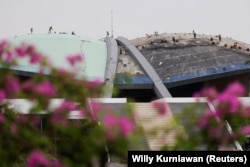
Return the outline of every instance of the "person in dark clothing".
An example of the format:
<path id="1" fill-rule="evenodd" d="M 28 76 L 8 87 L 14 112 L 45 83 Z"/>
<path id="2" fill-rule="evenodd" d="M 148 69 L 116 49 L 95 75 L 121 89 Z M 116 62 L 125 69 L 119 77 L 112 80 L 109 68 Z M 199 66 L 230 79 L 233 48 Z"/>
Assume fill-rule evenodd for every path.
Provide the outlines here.
<path id="1" fill-rule="evenodd" d="M 196 39 L 196 34 L 194 30 L 193 31 L 194 39 Z"/>
<path id="2" fill-rule="evenodd" d="M 30 29 L 30 34 L 33 34 L 33 28 Z"/>
<path id="3" fill-rule="evenodd" d="M 52 34 L 51 33 L 53 29 L 51 25 L 49 28 L 48 34 Z"/>

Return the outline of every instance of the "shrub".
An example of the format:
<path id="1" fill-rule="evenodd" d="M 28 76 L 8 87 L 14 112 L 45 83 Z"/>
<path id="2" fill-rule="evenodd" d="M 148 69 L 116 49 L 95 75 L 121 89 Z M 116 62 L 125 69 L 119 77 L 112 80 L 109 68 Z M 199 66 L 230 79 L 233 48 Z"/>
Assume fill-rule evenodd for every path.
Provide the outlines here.
<path id="1" fill-rule="evenodd" d="M 100 97 L 103 85 L 99 80 L 89 81 L 81 79 L 77 75 L 79 71 L 75 67 L 78 62 L 85 61 L 82 54 L 69 55 L 67 59 L 73 70 L 68 70 L 60 68 L 55 68 L 42 54 L 38 52 L 34 46 L 22 44 L 19 46 L 13 46 L 7 41 L 1 41 L 0 46 L 0 60 L 2 73 L 0 77 L 0 107 L 2 112 L 0 112 L 0 128 L 1 132 L 0 143 L 0 155 L 1 157 L 0 166 L 26 165 L 30 167 L 33 166 L 48 166 L 52 167 L 67 166 L 90 166 L 95 156 L 99 160 L 105 159 L 107 154 L 106 147 L 109 143 L 112 143 L 112 153 L 122 159 L 126 159 L 126 150 L 128 149 L 129 139 L 135 130 L 135 126 L 129 111 L 127 116 L 115 114 L 112 108 L 106 109 L 98 103 L 94 103 L 88 104 L 88 98 L 93 98 Z M 18 59 L 26 58 L 32 65 L 36 65 L 40 72 L 29 78 L 23 78 L 16 75 L 12 69 L 18 65 Z M 9 99 L 25 99 L 34 105 L 29 109 L 28 114 L 21 114 L 18 108 L 10 108 Z M 51 109 L 50 101 L 55 98 L 64 98 L 57 107 Z M 68 117 L 72 111 L 78 111 L 79 119 L 72 120 Z M 104 117 L 98 114 L 108 110 L 108 114 Z M 44 127 L 40 128 L 42 122 Z M 100 127 L 100 123 L 104 125 Z"/>

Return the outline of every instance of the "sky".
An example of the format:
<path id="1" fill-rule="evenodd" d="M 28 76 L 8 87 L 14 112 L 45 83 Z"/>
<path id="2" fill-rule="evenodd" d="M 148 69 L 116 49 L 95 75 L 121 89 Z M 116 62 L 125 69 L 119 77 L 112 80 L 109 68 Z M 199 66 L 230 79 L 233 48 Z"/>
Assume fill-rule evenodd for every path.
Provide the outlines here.
<path id="1" fill-rule="evenodd" d="M 220 34 L 224 37 L 228 37 L 250 44 L 250 12 L 249 8 L 250 4 L 250 0 L 0 0 L 0 38 L 7 38 L 16 36 L 29 34 L 31 27 L 34 34 L 48 33 L 49 28 L 51 25 L 56 33 L 65 32 L 70 34 L 73 30 L 77 35 L 89 37 L 96 39 L 101 39 L 105 37 L 108 30 L 111 35 L 112 28 L 114 37 L 122 36 L 131 39 L 143 37 L 147 34 L 152 34 L 157 31 L 159 33 L 191 33 L 194 29 L 197 34 L 216 35 Z"/>

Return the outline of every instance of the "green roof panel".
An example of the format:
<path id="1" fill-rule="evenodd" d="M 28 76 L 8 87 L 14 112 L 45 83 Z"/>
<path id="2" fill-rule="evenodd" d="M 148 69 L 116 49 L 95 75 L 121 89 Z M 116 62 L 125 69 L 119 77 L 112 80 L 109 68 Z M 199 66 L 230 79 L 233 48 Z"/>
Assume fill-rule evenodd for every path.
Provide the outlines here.
<path id="1" fill-rule="evenodd" d="M 68 63 L 66 59 L 67 56 L 80 53 L 84 55 L 85 61 L 81 63 L 77 64 L 77 68 L 81 70 L 80 75 L 85 77 L 85 78 L 90 80 L 97 79 L 104 80 L 107 56 L 107 50 L 106 43 L 101 41 L 95 40 L 88 38 L 80 37 L 75 35 L 63 34 L 40 34 L 38 35 L 28 35 L 15 37 L 10 41 L 15 44 L 25 43 L 34 45 L 38 51 L 44 54 L 49 59 L 51 63 L 57 67 L 68 69 L 72 69 Z M 20 60 L 19 62 L 20 66 L 18 68 L 19 70 L 29 72 L 37 72 L 38 69 L 37 66 L 31 65 L 25 60 Z"/>

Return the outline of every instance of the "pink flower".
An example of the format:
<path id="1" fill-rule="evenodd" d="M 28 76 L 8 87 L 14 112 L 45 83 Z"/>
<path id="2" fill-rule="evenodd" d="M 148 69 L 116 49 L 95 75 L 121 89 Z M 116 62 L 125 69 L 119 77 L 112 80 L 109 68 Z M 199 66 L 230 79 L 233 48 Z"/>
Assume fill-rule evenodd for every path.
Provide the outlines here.
<path id="1" fill-rule="evenodd" d="M 30 80 L 25 82 L 24 82 L 22 86 L 23 91 L 30 91 L 34 89 L 34 85 L 32 81 Z"/>
<path id="2" fill-rule="evenodd" d="M 27 119 L 27 118 L 24 114 L 20 114 L 19 116 L 18 114 L 17 121 L 20 123 L 24 123 Z"/>
<path id="3" fill-rule="evenodd" d="M 108 138 L 109 139 L 114 139 L 116 134 L 118 133 L 120 129 L 119 128 L 118 121 L 119 121 L 117 117 L 118 116 L 116 116 L 111 113 L 107 113 L 109 114 L 106 114 L 103 120 L 103 124 L 105 128 L 106 135 Z"/>
<path id="4" fill-rule="evenodd" d="M 28 156 L 27 161 L 27 166 L 30 167 L 45 167 L 49 166 L 50 162 L 49 164 L 49 161 L 44 155 L 41 151 L 37 150 L 35 151 L 34 151 Z"/>
<path id="5" fill-rule="evenodd" d="M 212 101 L 217 98 L 218 94 L 217 90 L 213 87 L 209 87 L 209 88 L 202 89 L 204 90 L 202 92 L 204 96 L 208 98 L 209 101 Z"/>
<path id="6" fill-rule="evenodd" d="M 0 90 L 0 102 L 2 102 L 6 97 L 6 95 L 4 91 L 2 90 Z"/>
<path id="7" fill-rule="evenodd" d="M 3 52 L 4 54 L 5 49 L 9 43 L 7 40 L 3 40 L 1 41 L 0 42 L 0 56 L 2 56 Z"/>
<path id="8" fill-rule="evenodd" d="M 244 111 L 243 109 L 243 114 L 242 112 L 243 116 L 250 117 L 250 107 L 247 107 Z"/>
<path id="9" fill-rule="evenodd" d="M 3 40 L 1 41 L 0 42 L 0 58 L 4 53 L 6 48 L 9 43 L 7 40 Z"/>
<path id="10" fill-rule="evenodd" d="M 88 114 L 86 114 L 86 110 L 84 109 L 80 109 L 79 111 L 79 115 L 80 117 L 84 117 Z"/>
<path id="11" fill-rule="evenodd" d="M 77 55 L 71 55 L 67 57 L 67 59 L 68 63 L 72 66 L 74 66 L 76 62 L 80 62 L 84 61 L 84 59 L 83 55 L 79 54 L 75 54 Z"/>
<path id="12" fill-rule="evenodd" d="M 135 128 L 134 124 L 128 118 L 124 116 L 119 117 L 109 113 L 107 114 L 106 114 L 103 120 L 103 124 L 106 129 L 107 136 L 111 139 L 114 138 L 115 130 L 115 126 L 119 132 L 120 133 L 125 137 L 128 137 Z"/>
<path id="13" fill-rule="evenodd" d="M 0 123 L 3 123 L 5 119 L 4 115 L 2 115 L 4 114 L 0 112 Z"/>
<path id="14" fill-rule="evenodd" d="M 67 101 L 66 100 L 61 104 L 60 108 L 66 110 L 70 111 L 75 110 L 76 110 L 77 106 L 75 102 Z"/>
<path id="15" fill-rule="evenodd" d="M 46 81 L 43 82 L 39 84 L 35 86 L 37 87 L 34 88 L 36 92 L 46 96 L 52 96 L 56 95 L 56 91 L 55 87 L 50 83 L 52 82 Z"/>
<path id="16" fill-rule="evenodd" d="M 197 99 L 201 97 L 202 96 L 201 92 L 195 92 L 193 95 L 193 97 L 197 98 Z"/>
<path id="17" fill-rule="evenodd" d="M 42 58 L 42 56 L 41 55 L 37 53 L 34 53 L 30 55 L 30 63 L 32 64 L 36 64 L 41 62 Z"/>
<path id="18" fill-rule="evenodd" d="M 103 85 L 103 83 L 100 79 L 96 79 L 92 81 L 88 81 L 87 83 L 87 87 L 90 88 L 97 88 Z"/>
<path id="19" fill-rule="evenodd" d="M 68 118 L 69 112 L 73 110 L 76 110 L 77 106 L 76 103 L 68 101 L 63 101 L 65 102 L 62 102 L 60 106 L 56 109 L 52 116 L 51 120 L 52 124 L 57 125 L 57 124 L 60 125 L 67 126 L 68 122 L 67 120 Z"/>
<path id="20" fill-rule="evenodd" d="M 122 116 L 124 117 L 120 117 L 119 122 L 121 130 L 121 134 L 122 133 L 124 137 L 128 137 L 135 128 L 134 124 L 126 117 Z"/>
<path id="21" fill-rule="evenodd" d="M 4 48 L 10 43 L 6 40 L 2 40 L 1 42 L 0 40 L 0 48 Z"/>
<path id="22" fill-rule="evenodd" d="M 100 103 L 96 102 L 92 101 L 94 102 L 91 102 L 91 106 L 92 110 L 97 111 L 98 111 L 98 112 L 102 110 L 102 105 Z"/>
<path id="23" fill-rule="evenodd" d="M 208 119 L 205 117 L 203 117 L 199 120 L 198 125 L 199 127 L 204 128 L 208 125 Z"/>
<path id="24" fill-rule="evenodd" d="M 93 120 L 96 120 L 97 119 L 100 112 L 101 110 L 102 112 L 102 105 L 100 103 L 96 102 L 95 103 L 94 101 L 90 103 L 91 111 L 91 116 Z"/>
<path id="25" fill-rule="evenodd" d="M 225 92 L 226 92 L 233 95 L 237 96 L 241 96 L 245 93 L 245 89 L 242 84 L 236 81 L 236 82 L 231 83 L 226 89 Z"/>
<path id="26" fill-rule="evenodd" d="M 228 104 L 231 112 L 233 113 L 237 112 L 239 108 L 242 104 L 238 98 L 239 97 L 237 97 L 234 95 L 227 92 L 224 92 L 218 96 L 218 101 L 219 103 Z"/>
<path id="27" fill-rule="evenodd" d="M 57 69 L 59 74 L 61 75 L 65 75 L 70 74 L 70 71 L 67 70 L 63 68 L 59 68 Z"/>
<path id="28" fill-rule="evenodd" d="M 20 90 L 20 86 L 19 81 L 16 77 L 12 76 L 8 76 L 6 79 L 6 83 L 5 87 L 7 95 L 8 94 L 14 94 L 19 92 Z"/>
<path id="29" fill-rule="evenodd" d="M 240 133 L 244 135 L 249 135 L 250 133 L 250 125 L 248 125 L 246 126 L 242 128 L 241 127 Z"/>
<path id="30" fill-rule="evenodd" d="M 166 115 L 168 111 L 168 105 L 164 102 L 158 102 L 157 101 L 153 102 L 154 109 L 155 108 L 156 108 L 158 112 L 162 115 Z"/>
<path id="31" fill-rule="evenodd" d="M 26 53 L 30 55 L 34 53 L 35 51 L 35 47 L 31 45 L 29 45 L 26 49 Z"/>
<path id="32" fill-rule="evenodd" d="M 206 111 L 205 111 L 204 115 L 201 117 L 198 123 L 198 126 L 202 128 L 203 128 L 207 127 L 210 121 L 215 120 L 218 118 L 218 115 L 221 115 L 217 112 L 213 112 L 209 110 L 208 110 Z"/>
<path id="33" fill-rule="evenodd" d="M 5 59 L 6 62 L 10 62 L 14 59 L 14 55 L 13 52 L 8 51 Z"/>
<path id="34" fill-rule="evenodd" d="M 53 114 L 51 118 L 51 123 L 54 125 L 61 125 L 65 127 L 68 125 L 67 119 L 68 117 L 68 112 L 67 112 L 64 110 L 56 110 Z"/>
<path id="35" fill-rule="evenodd" d="M 1 58 L 4 52 L 4 48 L 1 48 L 0 46 L 0 56 Z"/>
<path id="36" fill-rule="evenodd" d="M 117 117 L 116 117 L 112 114 L 106 114 L 104 118 L 103 123 L 105 126 L 113 126 L 117 124 Z"/>
<path id="37" fill-rule="evenodd" d="M 26 50 L 27 52 L 27 49 L 24 44 L 21 45 L 15 48 L 15 50 L 18 56 L 21 57 L 25 57 L 26 53 L 27 54 Z"/>

